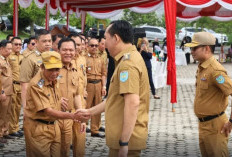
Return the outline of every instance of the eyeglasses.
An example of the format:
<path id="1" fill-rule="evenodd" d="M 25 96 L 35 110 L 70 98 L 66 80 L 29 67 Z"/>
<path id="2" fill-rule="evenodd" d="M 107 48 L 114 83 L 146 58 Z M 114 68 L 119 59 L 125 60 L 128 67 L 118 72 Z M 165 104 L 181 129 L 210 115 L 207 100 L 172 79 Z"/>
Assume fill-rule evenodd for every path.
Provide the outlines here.
<path id="1" fill-rule="evenodd" d="M 16 46 L 22 46 L 22 44 L 20 43 L 12 43 Z"/>
<path id="2" fill-rule="evenodd" d="M 198 45 L 200 46 L 192 47 L 189 49 L 192 51 L 196 51 L 198 48 L 205 47 L 205 45 Z"/>
<path id="3" fill-rule="evenodd" d="M 36 43 L 31 43 L 32 46 L 36 45 L 34 44 Z"/>
<path id="4" fill-rule="evenodd" d="M 97 49 L 98 45 L 91 44 L 90 47 L 93 47 L 91 48 L 96 47 Z"/>

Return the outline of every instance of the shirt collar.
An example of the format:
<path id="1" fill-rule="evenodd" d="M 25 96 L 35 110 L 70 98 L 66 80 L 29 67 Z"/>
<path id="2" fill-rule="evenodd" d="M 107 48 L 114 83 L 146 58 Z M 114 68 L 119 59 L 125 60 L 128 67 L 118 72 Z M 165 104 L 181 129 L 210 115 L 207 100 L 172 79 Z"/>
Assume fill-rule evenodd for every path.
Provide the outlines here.
<path id="1" fill-rule="evenodd" d="M 75 65 L 74 67 L 74 62 L 71 62 L 68 67 L 64 65 L 63 64 L 63 68 L 67 69 L 68 70 L 77 70 L 76 67 Z"/>
<path id="2" fill-rule="evenodd" d="M 121 59 L 123 55 L 129 52 L 136 51 L 137 51 L 136 47 L 133 45 L 128 48 L 124 50 L 119 53 L 114 57 L 115 61 L 117 61 L 117 62 Z"/>
<path id="3" fill-rule="evenodd" d="M 199 65 L 201 67 L 205 69 L 206 68 L 215 60 L 214 56 L 211 57 Z"/>
<path id="4" fill-rule="evenodd" d="M 52 86 L 56 84 L 57 82 L 57 80 L 52 82 L 49 82 L 45 77 L 43 74 L 42 70 L 41 72 L 41 77 L 44 81 L 44 85 L 47 86 Z"/>

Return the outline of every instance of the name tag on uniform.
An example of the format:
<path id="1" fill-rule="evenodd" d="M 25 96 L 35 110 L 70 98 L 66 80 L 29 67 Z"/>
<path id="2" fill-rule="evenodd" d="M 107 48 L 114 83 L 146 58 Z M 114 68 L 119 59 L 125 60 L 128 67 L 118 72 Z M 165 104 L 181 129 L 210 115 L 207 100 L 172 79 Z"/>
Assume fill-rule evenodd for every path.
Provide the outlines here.
<path id="1" fill-rule="evenodd" d="M 202 81 L 206 81 L 207 79 L 203 77 L 204 78 L 201 78 Z"/>

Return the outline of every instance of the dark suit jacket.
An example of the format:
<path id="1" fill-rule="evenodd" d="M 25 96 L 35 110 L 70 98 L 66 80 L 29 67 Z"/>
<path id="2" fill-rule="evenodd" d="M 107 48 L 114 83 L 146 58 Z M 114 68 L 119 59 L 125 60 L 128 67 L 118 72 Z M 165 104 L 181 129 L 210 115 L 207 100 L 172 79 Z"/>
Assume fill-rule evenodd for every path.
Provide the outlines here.
<path id="1" fill-rule="evenodd" d="M 141 54 L 145 62 L 147 68 L 151 68 L 152 66 L 151 65 L 151 61 L 150 61 L 152 58 L 152 53 L 147 52 L 143 51 L 142 50 Z"/>

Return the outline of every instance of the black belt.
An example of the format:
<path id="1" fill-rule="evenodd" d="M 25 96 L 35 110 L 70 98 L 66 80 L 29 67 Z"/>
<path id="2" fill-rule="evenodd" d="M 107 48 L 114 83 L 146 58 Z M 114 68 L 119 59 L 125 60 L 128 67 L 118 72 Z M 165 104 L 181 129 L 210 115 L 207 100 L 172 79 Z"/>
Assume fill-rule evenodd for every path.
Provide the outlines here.
<path id="1" fill-rule="evenodd" d="M 221 113 L 217 115 L 213 115 L 202 118 L 198 118 L 200 122 L 203 122 L 211 120 L 215 118 L 219 117 L 224 114 L 224 111 L 222 112 Z"/>
<path id="2" fill-rule="evenodd" d="M 52 125 L 56 122 L 54 121 L 47 121 L 40 119 L 36 119 L 36 121 L 49 125 Z"/>
<path id="3" fill-rule="evenodd" d="M 16 81 L 13 81 L 13 84 L 19 84 L 20 86 L 20 82 Z"/>
<path id="4" fill-rule="evenodd" d="M 88 83 L 96 84 L 102 81 L 100 80 L 88 80 Z"/>

